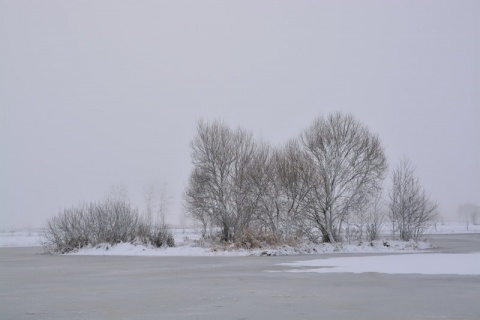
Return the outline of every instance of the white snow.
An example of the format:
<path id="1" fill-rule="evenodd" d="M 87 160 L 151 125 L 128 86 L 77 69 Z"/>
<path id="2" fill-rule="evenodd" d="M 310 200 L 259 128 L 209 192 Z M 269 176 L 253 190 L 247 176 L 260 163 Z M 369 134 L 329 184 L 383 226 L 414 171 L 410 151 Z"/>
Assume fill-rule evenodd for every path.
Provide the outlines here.
<path id="1" fill-rule="evenodd" d="M 431 248 L 430 244 L 425 242 L 379 241 L 374 241 L 373 246 L 369 243 L 365 243 L 353 245 L 341 244 L 306 244 L 296 247 L 287 246 L 285 245 L 274 248 L 246 249 L 237 249 L 232 246 L 220 248 L 210 247 L 198 247 L 192 246 L 192 243 L 182 243 L 172 248 L 158 248 L 137 244 L 123 243 L 112 246 L 108 244 L 103 244 L 92 247 L 83 248 L 75 252 L 68 253 L 74 255 L 121 255 L 128 256 L 132 255 L 153 256 L 265 256 L 288 255 L 305 254 L 328 253 L 372 252 L 414 252 L 420 249 L 424 249 Z M 388 243 L 388 247 L 383 244 Z"/>
<path id="2" fill-rule="evenodd" d="M 41 230 L 26 230 L 20 230 L 0 231 L 0 247 L 22 247 L 41 246 Z"/>
<path id="3" fill-rule="evenodd" d="M 294 269 L 286 271 L 290 272 L 340 273 L 362 273 L 371 272 L 391 274 L 431 274 L 436 275 L 447 274 L 470 275 L 476 275 L 480 274 L 480 252 L 466 254 L 410 254 L 352 257 L 343 257 L 324 259 L 319 259 L 279 264 L 283 266 L 294 267 Z"/>
<path id="4" fill-rule="evenodd" d="M 467 224 L 466 222 L 446 222 L 442 223 L 438 223 L 436 226 L 432 226 L 426 233 L 429 234 L 438 234 L 459 233 L 480 233 L 480 224 L 475 225 L 471 223 Z"/>
<path id="5" fill-rule="evenodd" d="M 201 243 L 199 234 L 192 229 L 175 228 L 173 232 L 176 246 L 172 248 L 157 248 L 135 244 L 124 243 L 113 246 L 106 244 L 85 248 L 70 254 L 83 255 L 126 255 L 159 256 L 243 256 L 252 255 L 261 256 L 306 254 L 325 253 L 345 253 L 366 252 L 374 253 L 383 252 L 387 253 L 402 252 L 415 252 L 421 249 L 427 249 L 431 246 L 425 242 L 407 242 L 386 240 L 349 244 L 304 244 L 294 247 L 284 245 L 278 247 L 247 250 L 237 250 L 233 246 L 219 247 L 211 247 L 207 244 Z M 0 230 L 0 247 L 18 247 L 41 246 L 41 230 L 29 229 L 22 230 Z M 465 223 L 458 222 L 438 224 L 436 230 L 432 230 L 428 233 L 463 233 L 467 232 Z M 469 232 L 480 232 L 480 225 L 469 225 Z"/>
<path id="6" fill-rule="evenodd" d="M 281 264 L 283 266 L 293 268 L 285 271 L 290 272 L 340 273 L 344 272 L 353 273 L 373 272 L 391 274 L 456 274 L 461 275 L 480 274 L 480 253 L 462 254 L 441 254 L 433 253 L 419 254 L 419 249 L 427 249 L 432 247 L 426 242 L 408 242 L 385 240 L 352 244 L 304 244 L 296 247 L 284 246 L 248 250 L 244 249 L 240 250 L 230 246 L 220 248 L 207 246 L 209 244 L 199 243 L 200 235 L 191 229 L 173 229 L 176 247 L 170 248 L 157 248 L 137 244 L 123 243 L 112 246 L 107 244 L 103 244 L 93 247 L 84 248 L 69 255 L 109 255 L 132 256 L 212 256 L 285 255 L 327 253 L 402 253 L 393 255 L 350 257 L 339 257 L 324 259 L 317 259 Z M 41 230 L 29 229 L 23 230 L 6 230 L 0 231 L 0 247 L 18 247 L 41 246 Z M 465 223 L 446 223 L 437 226 L 437 230 L 433 230 L 429 233 L 451 233 L 480 232 L 480 225 L 470 225 L 467 232 Z"/>
<path id="7" fill-rule="evenodd" d="M 106 244 L 102 244 L 95 247 L 82 248 L 76 252 L 67 253 L 71 255 L 108 255 L 131 256 L 212 256 L 216 255 L 227 256 L 243 256 L 248 255 L 248 251 L 213 251 L 209 248 L 196 247 L 185 245 L 173 247 L 159 248 L 137 244 L 121 243 L 113 246 Z"/>

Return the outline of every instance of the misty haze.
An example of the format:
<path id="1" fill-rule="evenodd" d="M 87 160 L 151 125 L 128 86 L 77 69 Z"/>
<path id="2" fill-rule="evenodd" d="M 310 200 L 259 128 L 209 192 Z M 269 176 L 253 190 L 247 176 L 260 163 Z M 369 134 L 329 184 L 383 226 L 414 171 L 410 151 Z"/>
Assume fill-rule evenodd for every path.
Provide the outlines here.
<path id="1" fill-rule="evenodd" d="M 315 319 L 326 317 L 334 319 L 480 319 L 480 277 L 480 4 L 475 1 L 404 1 L 400 2 L 274 1 L 48 1 L 38 2 L 0 0 L 0 288 L 0 319 Z"/>

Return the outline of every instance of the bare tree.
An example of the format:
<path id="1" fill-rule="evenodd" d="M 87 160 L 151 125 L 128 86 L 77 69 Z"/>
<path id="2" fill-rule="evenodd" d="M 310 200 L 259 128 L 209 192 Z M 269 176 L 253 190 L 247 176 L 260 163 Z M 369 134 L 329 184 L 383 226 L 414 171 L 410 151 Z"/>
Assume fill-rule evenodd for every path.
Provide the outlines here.
<path id="1" fill-rule="evenodd" d="M 194 217 L 201 219 L 206 223 L 211 222 L 222 229 L 222 240 L 227 241 L 233 240 L 235 234 L 241 233 L 244 229 L 248 227 L 252 217 L 252 210 L 257 206 L 253 202 L 257 197 L 252 195 L 249 171 L 251 171 L 256 148 L 252 135 L 241 129 L 232 130 L 221 122 L 216 121 L 211 124 L 200 122 L 197 128 L 197 135 L 191 143 L 193 168 L 185 195 L 186 210 Z"/>
<path id="2" fill-rule="evenodd" d="M 347 222 L 346 233 L 350 232 L 349 237 L 355 240 L 364 240 L 371 241 L 376 240 L 380 237 L 380 233 L 385 220 L 385 209 L 382 191 L 378 193 L 370 198 L 367 206 L 359 209 L 361 210 L 354 210 L 352 215 Z"/>
<path id="3" fill-rule="evenodd" d="M 252 218 L 256 221 L 253 227 L 250 223 L 250 228 L 256 228 L 256 233 L 268 233 L 276 236 L 278 226 L 274 217 L 277 198 L 278 194 L 277 187 L 274 182 L 274 167 L 272 161 L 272 150 L 267 144 L 263 143 L 257 145 L 247 177 L 250 187 L 250 210 L 253 214 Z"/>
<path id="4" fill-rule="evenodd" d="M 154 184 L 149 184 L 145 189 L 145 195 L 144 193 L 145 202 L 144 215 L 144 219 L 149 223 L 153 223 L 154 218 L 155 204 L 155 197 L 156 197 Z"/>
<path id="5" fill-rule="evenodd" d="M 469 224 L 477 225 L 479 223 L 480 219 L 480 206 L 477 205 L 472 203 L 466 203 L 461 205 L 460 205 L 458 209 L 459 218 L 466 223 L 466 229 L 468 232 L 469 228 Z"/>
<path id="6" fill-rule="evenodd" d="M 168 192 L 168 188 L 166 183 L 160 186 L 159 184 L 155 183 L 150 183 L 145 189 L 145 204 L 144 215 L 146 220 L 154 224 L 161 225 L 166 225 L 166 217 L 172 202 L 173 196 Z"/>
<path id="7" fill-rule="evenodd" d="M 217 204 L 215 198 L 210 195 L 211 191 L 207 190 L 208 186 L 207 179 L 199 168 L 194 168 L 190 175 L 188 186 L 184 194 L 184 205 L 187 216 L 195 221 L 200 222 L 202 226 L 202 230 L 201 233 L 203 238 L 207 237 L 208 228 L 213 224 L 212 220 Z"/>
<path id="8" fill-rule="evenodd" d="M 396 169 L 392 175 L 392 185 L 389 194 L 390 201 L 389 205 L 390 217 L 392 224 L 392 230 L 394 237 L 398 231 L 399 238 L 403 240 L 418 239 L 431 224 L 435 222 L 438 216 L 437 203 L 433 202 L 422 187 L 409 160 L 404 158 Z"/>
<path id="9" fill-rule="evenodd" d="M 373 197 L 367 212 L 367 216 L 366 237 L 368 241 L 371 241 L 379 239 L 382 227 L 384 225 L 385 215 L 385 202 L 382 195 L 381 191 L 375 196 Z"/>
<path id="10" fill-rule="evenodd" d="M 168 186 L 165 182 L 160 189 L 158 196 L 158 202 L 157 219 L 157 223 L 165 225 L 166 223 L 166 219 L 169 213 L 173 200 L 173 196 L 169 191 Z"/>
<path id="11" fill-rule="evenodd" d="M 310 192 L 312 176 L 314 172 L 310 163 L 305 157 L 296 140 L 291 140 L 281 149 L 275 153 L 274 161 L 275 167 L 275 182 L 279 189 L 278 200 L 278 208 L 284 217 L 283 234 L 285 238 L 290 237 L 293 229 L 294 231 L 300 222 L 301 224 L 302 216 L 308 206 L 308 196 Z"/>
<path id="12" fill-rule="evenodd" d="M 386 158 L 378 135 L 372 134 L 369 129 L 358 121 L 351 115 L 345 115 L 341 113 L 334 113 L 325 118 L 320 117 L 302 134 L 301 141 L 307 156 L 314 171 L 310 194 L 309 209 L 306 216 L 314 222 L 322 233 L 324 241 L 333 242 L 340 240 L 340 234 L 343 224 L 351 212 L 365 208 L 369 198 L 377 193 L 384 178 L 387 165 Z"/>
<path id="13" fill-rule="evenodd" d="M 258 228 L 255 233 L 274 237 L 269 239 L 279 242 L 289 239 L 301 221 L 300 213 L 305 209 L 309 185 L 308 182 L 311 175 L 310 167 L 296 141 L 292 140 L 277 150 L 273 150 L 266 144 L 258 144 L 253 159 L 248 175 L 250 183 L 250 193 L 252 197 L 249 202 L 251 204 L 250 211 L 254 213 L 255 224 Z"/>

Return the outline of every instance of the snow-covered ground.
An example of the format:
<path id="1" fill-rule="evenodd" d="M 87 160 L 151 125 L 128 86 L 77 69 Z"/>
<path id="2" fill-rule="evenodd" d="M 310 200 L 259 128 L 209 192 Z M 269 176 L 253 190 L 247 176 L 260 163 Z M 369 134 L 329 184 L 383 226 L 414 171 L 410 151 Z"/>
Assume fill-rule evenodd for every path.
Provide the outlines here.
<path id="1" fill-rule="evenodd" d="M 426 233 L 431 234 L 439 234 L 460 233 L 480 233 L 480 224 L 474 225 L 470 223 L 467 226 L 466 222 L 446 222 L 442 223 L 438 223 L 435 227 L 431 227 Z"/>
<path id="2" fill-rule="evenodd" d="M 438 274 L 480 275 L 480 252 L 466 254 L 408 254 L 381 256 L 351 257 L 343 257 L 323 259 L 319 259 L 279 264 L 280 265 L 295 268 L 287 271 L 292 272 L 339 273 L 362 273 L 371 272 L 391 274 Z"/>
<path id="3" fill-rule="evenodd" d="M 264 248 L 248 250 L 241 250 L 230 247 L 214 247 L 199 243 L 200 235 L 192 229 L 175 228 L 173 232 L 176 246 L 172 248 L 157 248 L 135 244 L 124 243 L 113 246 L 105 244 L 83 249 L 71 254 L 80 255 L 115 255 L 160 256 L 243 256 L 252 255 L 261 256 L 305 254 L 325 253 L 382 252 L 414 252 L 420 249 L 427 249 L 431 246 L 425 242 L 406 242 L 386 240 L 349 244 L 306 244 L 293 247 L 285 245 L 273 248 Z M 35 229 L 27 230 L 6 230 L 0 231 L 0 247 L 16 247 L 41 246 L 41 230 Z M 465 223 L 457 222 L 439 224 L 427 233 L 435 234 L 480 232 L 480 225 L 468 225 L 468 231 Z M 388 237 L 388 228 L 384 232 Z"/>
<path id="4" fill-rule="evenodd" d="M 85 248 L 73 253 L 68 253 L 75 255 L 131 255 L 154 256 L 267 256 L 324 253 L 385 252 L 414 252 L 420 249 L 426 249 L 431 248 L 430 244 L 423 242 L 381 241 L 374 241 L 373 243 L 351 244 L 320 244 L 316 245 L 312 244 L 306 244 L 294 247 L 285 245 L 272 248 L 246 249 L 237 249 L 232 246 L 219 248 L 211 247 L 201 247 L 195 246 L 190 242 L 181 243 L 172 248 L 157 248 L 138 245 L 128 243 L 124 243 L 113 246 L 106 244 L 99 245 L 95 247 Z"/>
<path id="5" fill-rule="evenodd" d="M 0 230 L 0 247 L 22 247 L 41 246 L 41 230 L 35 229 L 32 230 L 28 229 L 22 229 L 20 230 Z"/>

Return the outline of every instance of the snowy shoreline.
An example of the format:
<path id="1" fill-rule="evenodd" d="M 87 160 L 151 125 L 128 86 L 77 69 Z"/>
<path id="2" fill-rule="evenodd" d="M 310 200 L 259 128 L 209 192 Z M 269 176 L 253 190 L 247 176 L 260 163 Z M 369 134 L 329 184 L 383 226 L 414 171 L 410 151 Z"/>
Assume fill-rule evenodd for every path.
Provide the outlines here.
<path id="1" fill-rule="evenodd" d="M 215 247 L 195 247 L 187 243 L 181 244 L 172 248 L 157 248 L 127 243 L 122 243 L 112 246 L 108 244 L 103 244 L 93 247 L 83 248 L 75 252 L 68 253 L 68 255 L 107 255 L 130 256 L 278 256 L 308 254 L 343 253 L 383 253 L 406 252 L 416 252 L 420 250 L 433 248 L 429 243 L 420 241 L 419 242 L 389 241 L 378 240 L 370 243 L 347 244 L 343 243 L 331 244 L 327 243 L 323 244 L 301 244 L 297 246 L 293 246 L 283 245 L 252 249 L 239 249 L 232 246 L 219 248 Z"/>
<path id="2" fill-rule="evenodd" d="M 330 244 L 326 243 L 319 244 L 305 243 L 294 246 L 283 245 L 251 249 L 239 249 L 232 246 L 225 246 L 221 247 L 207 244 L 200 246 L 196 244 L 200 237 L 193 229 L 172 228 L 176 246 L 171 248 L 157 248 L 140 244 L 122 243 L 112 246 L 108 244 L 101 244 L 94 247 L 86 247 L 67 255 L 107 255 L 130 256 L 267 256 L 332 253 L 411 253 L 433 248 L 427 241 L 408 241 L 378 240 L 370 242 L 359 242 Z M 0 247 L 22 247 L 41 246 L 41 230 L 35 229 L 0 231 Z M 465 224 L 460 222 L 440 224 L 421 238 L 427 239 L 429 234 L 445 234 L 480 233 L 480 225 L 470 225 L 467 232 Z M 388 231 L 385 229 L 384 236 L 388 239 Z"/>

